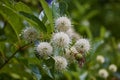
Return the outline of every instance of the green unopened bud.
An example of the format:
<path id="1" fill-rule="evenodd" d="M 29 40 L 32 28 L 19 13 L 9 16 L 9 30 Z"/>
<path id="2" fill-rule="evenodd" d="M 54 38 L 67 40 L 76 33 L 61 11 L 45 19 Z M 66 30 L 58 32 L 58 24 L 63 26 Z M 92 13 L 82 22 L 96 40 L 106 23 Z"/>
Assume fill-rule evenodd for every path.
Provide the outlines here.
<path id="1" fill-rule="evenodd" d="M 76 59 L 78 60 L 82 58 L 83 57 L 82 54 L 78 53 L 77 55 L 76 53 Z"/>

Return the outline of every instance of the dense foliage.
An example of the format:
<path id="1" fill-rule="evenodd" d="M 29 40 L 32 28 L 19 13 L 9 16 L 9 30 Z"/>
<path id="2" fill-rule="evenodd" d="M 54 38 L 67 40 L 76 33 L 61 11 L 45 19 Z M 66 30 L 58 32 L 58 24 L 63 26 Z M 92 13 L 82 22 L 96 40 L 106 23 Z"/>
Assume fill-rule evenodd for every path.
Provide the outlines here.
<path id="1" fill-rule="evenodd" d="M 119 43 L 120 35 L 120 22 L 119 24 L 120 18 L 120 1 L 118 0 L 0 0 L 0 80 L 55 80 L 104 80 L 102 79 L 109 80 L 119 80 L 120 78 L 120 41 Z M 71 18 L 72 26 L 77 34 L 79 34 L 82 38 L 86 38 L 89 39 L 91 47 L 90 51 L 87 52 L 85 57 L 86 61 L 85 61 L 83 66 L 82 67 L 79 65 L 79 61 L 74 63 L 69 64 L 67 69 L 64 71 L 57 71 L 54 69 L 55 61 L 53 57 L 51 57 L 47 60 L 41 59 L 41 57 L 37 55 L 36 48 L 36 44 L 38 44 L 38 41 L 32 42 L 35 39 L 29 41 L 25 41 L 30 37 L 23 36 L 24 33 L 26 28 L 29 27 L 35 28 L 37 30 L 38 36 L 38 40 L 42 42 L 50 42 L 52 35 L 56 32 L 54 26 L 55 28 L 55 20 L 62 16 L 67 16 L 70 20 Z M 75 43 L 74 41 L 73 39 L 73 43 Z M 72 43 L 70 46 L 73 45 Z"/>

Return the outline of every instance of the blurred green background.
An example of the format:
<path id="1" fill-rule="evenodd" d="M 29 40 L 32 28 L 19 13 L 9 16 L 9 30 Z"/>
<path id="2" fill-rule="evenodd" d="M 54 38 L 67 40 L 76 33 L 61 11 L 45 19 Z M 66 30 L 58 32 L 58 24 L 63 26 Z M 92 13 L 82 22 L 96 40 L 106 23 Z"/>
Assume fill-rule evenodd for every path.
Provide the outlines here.
<path id="1" fill-rule="evenodd" d="M 53 1 L 49 6 L 51 11 L 50 11 L 45 7 L 41 4 L 41 0 L 0 0 L 0 66 L 5 63 L 8 58 L 20 47 L 25 44 L 27 43 L 19 38 L 19 35 L 23 29 L 27 26 L 34 26 L 39 29 L 40 28 L 41 34 L 44 34 L 44 38 L 41 39 L 46 40 L 48 40 L 50 36 L 51 31 L 54 31 L 50 28 L 47 27 L 49 26 L 53 26 L 54 22 L 51 21 L 60 16 L 67 16 L 71 19 L 73 27 L 74 27 L 75 31 L 85 38 L 86 38 L 90 39 L 92 47 L 92 51 L 90 53 L 89 59 L 85 64 L 83 68 L 78 68 L 75 64 L 71 66 L 73 70 L 64 73 L 60 76 L 59 80 L 63 79 L 64 80 L 104 80 L 98 76 L 98 70 L 101 68 L 109 69 L 108 68 L 110 64 L 115 64 L 118 68 L 117 72 L 113 73 L 109 72 L 109 77 L 105 80 L 120 80 L 120 0 L 53 0 Z M 24 49 L 19 51 L 4 67 L 0 68 L 0 80 L 32 80 L 40 77 L 40 73 L 38 69 L 36 67 L 32 68 L 29 64 L 37 64 L 38 66 L 38 61 L 35 56 L 33 48 L 34 48 L 33 44 L 30 45 L 33 45 L 28 48 L 25 47 Z M 45 14 L 45 19 L 40 22 L 44 23 L 47 28 L 47 32 L 45 35 L 44 32 L 45 30 L 41 29 L 39 26 L 42 24 L 38 24 L 39 22 L 37 22 L 40 14 L 42 10 L 45 10 L 46 16 Z M 98 55 L 103 55 L 105 59 L 105 63 L 103 64 L 99 64 L 96 60 L 96 56 Z M 29 15 L 22 14 L 18 13 L 21 11 L 24 12 L 29 13 Z M 51 23 L 46 25 L 46 20 L 48 19 Z M 52 12 L 52 20 L 51 18 L 49 12 Z M 43 79 L 46 80 L 50 80 L 48 79 Z M 52 0 L 48 0 L 46 1 L 50 1 Z"/>

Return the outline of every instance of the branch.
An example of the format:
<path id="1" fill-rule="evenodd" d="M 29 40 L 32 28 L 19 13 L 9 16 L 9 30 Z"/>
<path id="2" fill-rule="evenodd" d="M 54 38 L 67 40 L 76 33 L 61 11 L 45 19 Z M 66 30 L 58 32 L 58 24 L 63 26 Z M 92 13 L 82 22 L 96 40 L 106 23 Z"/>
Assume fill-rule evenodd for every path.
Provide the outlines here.
<path id="1" fill-rule="evenodd" d="M 31 43 L 27 44 L 21 47 L 14 52 L 5 62 L 5 63 L 0 66 L 0 70 L 13 58 L 17 53 L 18 52 L 25 48 L 26 47 L 30 45 L 30 44 Z"/>

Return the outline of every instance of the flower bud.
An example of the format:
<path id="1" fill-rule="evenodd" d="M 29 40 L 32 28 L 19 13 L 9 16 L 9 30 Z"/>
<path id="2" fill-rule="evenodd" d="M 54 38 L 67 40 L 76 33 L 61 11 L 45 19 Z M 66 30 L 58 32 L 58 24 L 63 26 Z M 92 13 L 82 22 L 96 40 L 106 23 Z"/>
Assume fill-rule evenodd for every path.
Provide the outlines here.
<path id="1" fill-rule="evenodd" d="M 78 53 L 75 55 L 76 60 L 79 60 L 83 57 L 82 54 Z"/>

